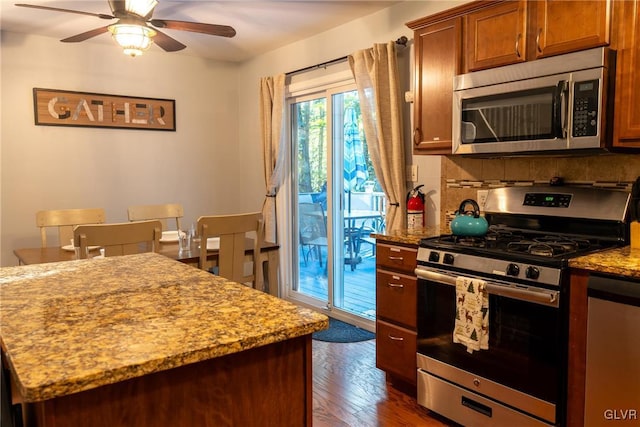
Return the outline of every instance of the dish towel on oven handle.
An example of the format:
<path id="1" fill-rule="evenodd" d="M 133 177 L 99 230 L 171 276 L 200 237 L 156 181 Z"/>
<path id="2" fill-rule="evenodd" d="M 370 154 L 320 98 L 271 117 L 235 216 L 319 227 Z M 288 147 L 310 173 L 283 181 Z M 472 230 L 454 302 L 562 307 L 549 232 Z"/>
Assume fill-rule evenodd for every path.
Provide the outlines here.
<path id="1" fill-rule="evenodd" d="M 456 282 L 456 306 L 455 321 L 453 335 L 453 342 L 462 344 L 466 346 L 469 353 L 482 349 L 485 350 L 489 348 L 489 299 L 485 281 L 466 277 L 457 277 Z"/>

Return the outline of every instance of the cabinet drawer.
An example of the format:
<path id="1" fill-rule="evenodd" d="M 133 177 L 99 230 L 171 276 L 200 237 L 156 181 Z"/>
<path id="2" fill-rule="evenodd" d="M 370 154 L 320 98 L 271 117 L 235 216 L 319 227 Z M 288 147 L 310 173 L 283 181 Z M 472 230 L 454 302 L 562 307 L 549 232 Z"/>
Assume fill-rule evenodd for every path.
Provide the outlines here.
<path id="1" fill-rule="evenodd" d="M 376 262 L 378 266 L 380 266 L 402 271 L 413 275 L 416 267 L 417 248 L 412 248 L 396 246 L 384 244 L 377 244 L 376 249 Z"/>
<path id="2" fill-rule="evenodd" d="M 376 323 L 376 366 L 380 369 L 388 373 L 402 378 L 412 384 L 416 384 L 416 370 L 417 334 L 406 329 L 378 320 Z"/>
<path id="3" fill-rule="evenodd" d="M 416 329 L 417 291 L 417 277 L 382 270 L 378 270 L 376 276 L 376 312 L 378 316 L 412 329 Z"/>

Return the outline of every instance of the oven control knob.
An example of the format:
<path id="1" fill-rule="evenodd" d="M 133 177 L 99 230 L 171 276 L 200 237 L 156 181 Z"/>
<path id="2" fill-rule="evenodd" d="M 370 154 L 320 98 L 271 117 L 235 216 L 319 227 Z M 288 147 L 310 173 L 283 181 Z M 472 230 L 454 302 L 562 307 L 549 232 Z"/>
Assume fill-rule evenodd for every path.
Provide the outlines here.
<path id="1" fill-rule="evenodd" d="M 440 256 L 439 252 L 433 251 L 432 250 L 429 254 L 429 259 L 428 257 L 429 262 L 435 262 L 435 263 L 439 262 Z"/>
<path id="2" fill-rule="evenodd" d="M 535 280 L 539 278 L 540 272 L 538 268 L 533 266 L 528 266 L 525 271 L 525 274 L 526 278 Z"/>
<path id="3" fill-rule="evenodd" d="M 444 264 L 453 265 L 454 263 L 454 256 L 451 254 L 446 253 L 444 256 L 443 262 Z"/>
<path id="4" fill-rule="evenodd" d="M 518 276 L 520 271 L 520 269 L 518 265 L 513 263 L 511 263 L 507 266 L 506 270 L 506 274 L 510 276 Z"/>

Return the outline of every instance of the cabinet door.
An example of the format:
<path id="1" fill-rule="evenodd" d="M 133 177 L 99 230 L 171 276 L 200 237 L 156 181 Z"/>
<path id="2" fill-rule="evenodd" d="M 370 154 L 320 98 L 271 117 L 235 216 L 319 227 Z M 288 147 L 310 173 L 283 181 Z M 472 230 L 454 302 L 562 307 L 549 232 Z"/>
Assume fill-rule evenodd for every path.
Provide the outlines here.
<path id="1" fill-rule="evenodd" d="M 461 41 L 462 31 L 461 18 L 459 17 L 428 25 L 414 32 L 415 89 L 414 106 L 414 128 L 413 132 L 414 154 L 451 154 L 452 132 L 453 77 L 461 72 Z"/>
<path id="2" fill-rule="evenodd" d="M 525 0 L 519 1 L 509 1 L 474 12 L 468 14 L 465 18 L 465 31 L 466 71 L 473 71 L 526 61 L 527 55 L 526 47 L 527 33 L 527 10 Z"/>
<path id="3" fill-rule="evenodd" d="M 531 29 L 532 36 L 535 44 L 535 58 L 539 58 L 587 49 L 600 46 L 608 45 L 610 40 L 610 20 L 611 0 L 574 1 L 545 0 L 532 2 L 532 5 L 535 9 L 535 21 Z"/>
<path id="4" fill-rule="evenodd" d="M 620 2 L 616 5 L 618 8 L 615 19 L 615 23 L 619 29 L 620 39 L 617 62 L 615 97 L 615 123 L 613 139 L 613 146 L 617 148 L 632 148 L 640 151 L 640 8 L 640 0 Z"/>
<path id="5" fill-rule="evenodd" d="M 402 378 L 412 384 L 416 384 L 417 368 L 417 334 L 409 330 L 378 320 L 376 323 L 376 367 L 388 373 Z"/>

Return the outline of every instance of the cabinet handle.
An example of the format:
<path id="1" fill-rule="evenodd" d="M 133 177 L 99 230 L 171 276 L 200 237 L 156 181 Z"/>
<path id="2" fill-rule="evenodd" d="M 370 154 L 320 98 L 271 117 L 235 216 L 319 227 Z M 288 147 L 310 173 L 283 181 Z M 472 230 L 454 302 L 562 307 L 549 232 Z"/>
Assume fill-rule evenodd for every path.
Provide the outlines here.
<path id="1" fill-rule="evenodd" d="M 403 257 L 399 257 L 389 256 L 388 259 L 390 260 L 394 260 L 394 261 L 396 260 L 403 261 Z"/>
<path id="2" fill-rule="evenodd" d="M 392 288 L 403 288 L 404 286 L 405 285 L 393 283 L 388 283 L 387 285 Z"/>
<path id="3" fill-rule="evenodd" d="M 543 52 L 541 47 L 540 44 L 540 39 L 542 32 L 542 28 L 539 28 L 538 31 L 536 39 L 536 46 L 539 53 L 541 53 Z"/>
<path id="4" fill-rule="evenodd" d="M 404 338 L 402 337 L 396 337 L 389 334 L 389 336 L 388 334 L 389 339 L 396 341 L 404 341 Z"/>
<path id="5" fill-rule="evenodd" d="M 520 32 L 517 36 L 515 44 L 515 52 L 517 57 L 520 58 L 521 58 L 521 55 L 519 49 L 519 43 L 522 36 L 522 35 Z"/>
<path id="6" fill-rule="evenodd" d="M 413 133 L 413 139 L 414 145 L 419 145 L 421 141 L 422 137 L 421 133 L 420 128 L 416 128 Z"/>

